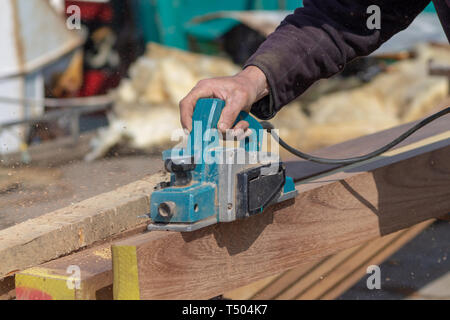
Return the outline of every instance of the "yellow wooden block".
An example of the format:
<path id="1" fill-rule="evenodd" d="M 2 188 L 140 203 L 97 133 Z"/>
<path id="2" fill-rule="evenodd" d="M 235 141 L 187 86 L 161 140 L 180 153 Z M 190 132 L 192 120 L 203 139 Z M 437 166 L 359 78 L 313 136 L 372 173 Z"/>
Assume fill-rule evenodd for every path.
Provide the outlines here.
<path id="1" fill-rule="evenodd" d="M 138 278 L 138 271 L 136 251 L 136 247 L 132 246 L 112 246 L 113 268 L 114 281 L 113 284 L 113 295 L 115 300 L 140 300 L 140 294 Z"/>
<path id="2" fill-rule="evenodd" d="M 16 296 L 18 300 L 72 300 L 76 299 L 77 291 L 74 286 L 72 290 L 68 285 L 69 276 L 63 276 L 54 274 L 48 269 L 36 267 L 27 270 L 20 273 L 15 276 Z"/>
<path id="3" fill-rule="evenodd" d="M 60 271 L 41 267 L 34 267 L 21 272 L 15 275 L 16 296 L 18 300 L 95 300 L 97 291 L 95 278 L 77 278 L 69 274 L 63 276 Z"/>

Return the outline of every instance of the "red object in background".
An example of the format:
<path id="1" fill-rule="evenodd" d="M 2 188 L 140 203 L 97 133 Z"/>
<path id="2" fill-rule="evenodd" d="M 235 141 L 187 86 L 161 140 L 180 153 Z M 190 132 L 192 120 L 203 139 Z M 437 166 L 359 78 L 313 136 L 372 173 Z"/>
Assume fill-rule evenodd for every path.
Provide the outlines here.
<path id="1" fill-rule="evenodd" d="M 85 97 L 105 94 L 109 89 L 117 87 L 120 81 L 120 77 L 114 68 L 108 68 L 108 66 L 98 67 L 100 68 L 91 69 L 87 66 L 85 66 L 83 83 L 82 88 L 78 91 L 78 96 Z M 89 26 L 89 23 L 94 22 L 98 23 L 97 29 L 102 26 L 110 24 L 114 22 L 113 20 L 115 15 L 112 6 L 108 3 L 102 3 L 79 1 L 75 1 L 65 0 L 66 10 L 70 5 L 75 5 L 79 7 L 81 12 L 81 19 L 83 23 Z M 92 30 L 89 30 L 90 33 L 95 32 L 96 29 Z"/>
<path id="2" fill-rule="evenodd" d="M 120 76 L 116 73 L 112 74 L 108 72 L 99 70 L 86 70 L 84 76 L 83 85 L 80 91 L 79 96 L 84 97 L 105 94 L 109 89 L 117 87 L 120 81 Z"/>
<path id="3" fill-rule="evenodd" d="M 17 287 L 16 290 L 16 299 L 19 300 L 53 300 L 52 296 L 42 291 L 36 289 L 30 288 L 21 287 Z"/>
<path id="4" fill-rule="evenodd" d="M 108 75 L 104 72 L 100 70 L 86 70 L 84 76 L 83 85 L 81 89 L 80 96 L 84 97 L 97 95 L 104 93 L 105 89 L 104 89 L 108 79 Z"/>
<path id="5" fill-rule="evenodd" d="M 66 13 L 68 6 L 75 5 L 79 7 L 81 11 L 81 17 L 82 21 L 98 21 L 104 23 L 110 23 L 113 19 L 114 15 L 113 10 L 109 3 L 99 3 L 89 2 L 73 1 L 65 0 L 66 9 Z"/>

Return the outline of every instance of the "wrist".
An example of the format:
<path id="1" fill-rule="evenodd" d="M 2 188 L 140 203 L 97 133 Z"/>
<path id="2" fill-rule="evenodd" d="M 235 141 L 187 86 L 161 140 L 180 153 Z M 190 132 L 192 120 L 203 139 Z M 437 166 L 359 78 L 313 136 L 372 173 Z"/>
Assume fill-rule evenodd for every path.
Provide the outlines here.
<path id="1" fill-rule="evenodd" d="M 237 75 L 245 78 L 248 82 L 255 86 L 256 97 L 255 102 L 263 98 L 269 94 L 269 88 L 266 76 L 258 67 L 254 66 L 248 66 Z"/>

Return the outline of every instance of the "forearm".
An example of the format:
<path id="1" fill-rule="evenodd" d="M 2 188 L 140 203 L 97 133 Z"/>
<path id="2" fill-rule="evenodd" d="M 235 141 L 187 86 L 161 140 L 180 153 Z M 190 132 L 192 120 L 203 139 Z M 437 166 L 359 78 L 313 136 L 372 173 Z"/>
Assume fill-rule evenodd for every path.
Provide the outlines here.
<path id="1" fill-rule="evenodd" d="M 260 118 L 267 119 L 273 117 L 280 108 L 293 100 L 302 93 L 317 80 L 331 76 L 341 71 L 346 63 L 357 57 L 370 54 L 393 35 L 408 26 L 412 21 L 428 4 L 428 0 L 413 1 L 347 0 L 304 0 L 305 7 L 298 9 L 284 20 L 274 33 L 270 35 L 257 51 L 247 62 L 245 66 L 256 66 L 266 75 L 270 94 L 253 105 L 252 112 Z M 381 30 L 369 29 L 366 25 L 369 16 L 366 12 L 368 5 L 377 4 L 381 10 Z"/>

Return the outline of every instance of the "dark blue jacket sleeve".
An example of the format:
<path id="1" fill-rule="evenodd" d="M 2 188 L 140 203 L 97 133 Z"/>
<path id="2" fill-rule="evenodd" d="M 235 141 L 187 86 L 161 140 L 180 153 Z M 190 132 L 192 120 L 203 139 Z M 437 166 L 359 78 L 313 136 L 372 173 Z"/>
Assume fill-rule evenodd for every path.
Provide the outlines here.
<path id="1" fill-rule="evenodd" d="M 376 50 L 379 46 L 401 30 L 405 29 L 428 4 L 431 0 L 304 0 L 304 7 L 296 9 L 293 14 L 288 15 L 247 62 L 244 67 L 254 65 L 261 69 L 267 77 L 271 93 L 252 107 L 252 113 L 262 119 L 270 119 L 285 105 L 293 100 L 301 94 L 317 80 L 329 77 L 341 71 L 348 62 L 357 57 L 367 55 Z M 368 8 L 373 5 L 380 7 L 380 29 L 368 28 L 367 22 L 373 13 Z"/>

